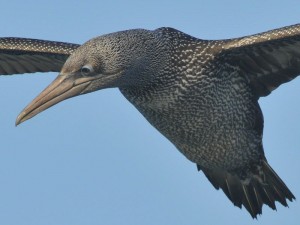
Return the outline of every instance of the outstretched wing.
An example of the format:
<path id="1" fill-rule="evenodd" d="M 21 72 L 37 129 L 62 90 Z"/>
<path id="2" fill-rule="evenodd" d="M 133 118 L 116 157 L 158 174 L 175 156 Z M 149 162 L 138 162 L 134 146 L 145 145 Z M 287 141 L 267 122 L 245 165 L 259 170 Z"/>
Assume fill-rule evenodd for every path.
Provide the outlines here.
<path id="1" fill-rule="evenodd" d="M 300 24 L 289 26 L 250 36 L 231 40 L 226 42 L 222 56 L 226 63 L 232 66 L 238 67 L 251 85 L 255 93 L 258 97 L 265 96 L 269 94 L 280 85 L 293 79 L 300 74 Z"/>
<path id="2" fill-rule="evenodd" d="M 9 37 L 7 38 L 0 38 L 0 75 L 5 75 L 18 74 L 40 72 L 49 72 L 51 71 L 56 72 L 60 71 L 64 63 L 71 53 L 81 45 L 61 42 L 48 41 L 35 39 L 19 38 L 13 38 Z"/>

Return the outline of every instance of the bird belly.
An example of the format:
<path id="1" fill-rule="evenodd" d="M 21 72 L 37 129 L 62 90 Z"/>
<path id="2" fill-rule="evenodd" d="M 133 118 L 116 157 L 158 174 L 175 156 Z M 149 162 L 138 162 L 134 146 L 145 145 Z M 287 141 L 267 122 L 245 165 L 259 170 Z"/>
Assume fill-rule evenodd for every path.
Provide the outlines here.
<path id="1" fill-rule="evenodd" d="M 198 84 L 190 85 L 187 89 L 178 88 L 144 94 L 142 92 L 135 94 L 121 90 L 124 95 L 143 115 L 152 125 L 176 146 L 178 150 L 190 160 L 206 168 L 219 168 L 231 170 L 244 166 L 248 162 L 258 160 L 262 153 L 262 125 L 257 126 L 257 123 L 262 123 L 262 119 L 259 113 L 257 101 L 253 97 L 248 86 L 243 81 L 237 80 L 238 85 L 233 85 L 231 78 L 232 74 L 226 74 L 226 77 L 219 81 L 215 78 L 216 82 L 211 78 L 206 82 L 202 81 Z"/>

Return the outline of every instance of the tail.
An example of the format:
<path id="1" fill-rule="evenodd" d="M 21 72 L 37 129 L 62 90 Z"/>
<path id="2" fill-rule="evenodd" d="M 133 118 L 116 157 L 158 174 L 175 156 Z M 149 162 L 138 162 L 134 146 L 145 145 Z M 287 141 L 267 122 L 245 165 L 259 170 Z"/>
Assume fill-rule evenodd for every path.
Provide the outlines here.
<path id="1" fill-rule="evenodd" d="M 288 206 L 286 199 L 292 202 L 295 198 L 291 191 L 288 188 L 276 173 L 269 165 L 266 160 L 262 160 L 261 165 L 257 165 L 255 170 L 251 169 L 248 173 L 247 171 L 245 176 L 238 176 L 237 173 L 228 172 L 223 170 L 207 169 L 197 165 L 198 171 L 202 170 L 208 179 L 218 191 L 220 187 L 223 191 L 236 207 L 242 208 L 242 204 L 246 208 L 253 218 L 257 218 L 257 214 L 262 214 L 262 207 L 264 203 L 274 210 L 276 210 L 275 200 L 279 202 L 284 206 Z"/>

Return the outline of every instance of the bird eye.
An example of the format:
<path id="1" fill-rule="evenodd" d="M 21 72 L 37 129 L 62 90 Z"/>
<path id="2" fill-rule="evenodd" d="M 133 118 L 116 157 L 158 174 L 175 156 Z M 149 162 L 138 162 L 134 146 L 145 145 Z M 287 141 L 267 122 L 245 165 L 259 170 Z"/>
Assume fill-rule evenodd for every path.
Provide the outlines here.
<path id="1" fill-rule="evenodd" d="M 86 65 L 82 67 L 80 71 L 82 76 L 86 76 L 90 75 L 93 71 L 93 67 L 90 65 Z"/>

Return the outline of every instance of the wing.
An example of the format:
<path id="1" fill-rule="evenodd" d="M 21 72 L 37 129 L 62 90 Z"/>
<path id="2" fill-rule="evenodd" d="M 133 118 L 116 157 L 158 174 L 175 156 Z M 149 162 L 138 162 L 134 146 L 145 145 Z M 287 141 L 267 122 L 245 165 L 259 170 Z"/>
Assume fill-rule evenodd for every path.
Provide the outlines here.
<path id="1" fill-rule="evenodd" d="M 8 38 L 0 38 L 0 75 L 5 75 L 18 74 L 40 72 L 59 72 L 63 65 L 66 60 L 71 53 L 81 45 L 61 42 L 48 41 L 35 39 L 19 38 Z"/>
<path id="2" fill-rule="evenodd" d="M 293 79 L 300 74 L 300 24 L 290 26 L 246 37 L 226 41 L 222 55 L 222 59 L 231 66 L 237 67 L 250 83 L 255 93 L 258 97 L 265 96 L 269 94 L 280 85 Z"/>

